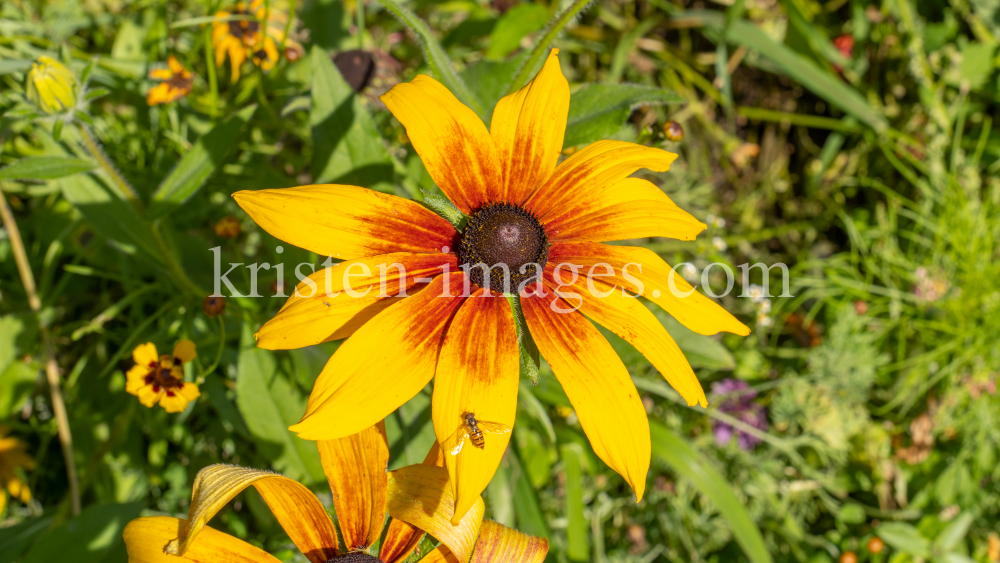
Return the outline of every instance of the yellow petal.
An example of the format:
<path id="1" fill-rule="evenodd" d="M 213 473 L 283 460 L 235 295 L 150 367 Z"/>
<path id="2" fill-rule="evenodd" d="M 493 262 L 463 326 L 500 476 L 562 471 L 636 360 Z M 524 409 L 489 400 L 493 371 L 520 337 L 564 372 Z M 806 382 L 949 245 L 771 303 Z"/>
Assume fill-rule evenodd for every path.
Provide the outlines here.
<path id="1" fill-rule="evenodd" d="M 553 244 L 549 250 L 549 262 L 555 264 L 567 263 L 581 266 L 580 275 L 584 276 L 592 272 L 604 275 L 607 271 L 601 264 L 608 264 L 613 274 L 602 279 L 637 294 L 640 288 L 635 281 L 642 284 L 642 295 L 660 306 L 690 330 L 705 335 L 713 335 L 723 331 L 746 336 L 751 330 L 718 304 L 698 292 L 678 274 L 672 274 L 671 267 L 653 251 L 640 247 L 615 246 L 590 242 L 573 242 Z M 675 291 L 670 287 L 672 277 Z"/>
<path id="2" fill-rule="evenodd" d="M 193 401 L 200 397 L 200 392 L 197 385 L 193 383 L 187 382 L 183 382 L 181 387 L 178 391 L 179 394 L 189 401 Z"/>
<path id="3" fill-rule="evenodd" d="M 6 506 L 7 502 L 7 496 L 6 492 L 1 489 L 0 490 L 0 514 L 2 514 Z"/>
<path id="4" fill-rule="evenodd" d="M 189 400 L 178 392 L 180 390 L 172 389 L 164 389 L 160 397 L 159 404 L 169 413 L 176 413 L 181 412 L 187 407 Z"/>
<path id="5" fill-rule="evenodd" d="M 438 353 L 445 326 L 460 303 L 464 274 L 452 272 L 449 276 L 448 293 L 444 296 L 444 276 L 440 276 L 419 292 L 382 311 L 359 329 L 337 349 L 315 382 L 303 420 L 290 428 L 305 439 L 320 440 L 349 436 L 375 424 L 423 389 L 434 375 Z"/>
<path id="6" fill-rule="evenodd" d="M 500 200 L 518 203 L 525 201 L 535 188 L 549 177 L 556 165 L 562 149 L 568 114 L 570 95 L 568 83 L 561 71 L 558 56 L 559 49 L 552 49 L 542 69 L 534 79 L 521 89 L 501 99 L 498 103 L 492 117 L 490 132 L 496 145 L 503 170 L 506 192 Z"/>
<path id="7" fill-rule="evenodd" d="M 647 414 L 626 368 L 613 348 L 594 326 L 578 312 L 560 313 L 572 309 L 563 301 L 550 293 L 549 297 L 531 297 L 522 299 L 524 315 L 531 333 L 542 355 L 546 359 L 570 400 L 595 453 L 630 484 L 639 500 L 643 497 L 650 461 L 651 445 Z"/>
<path id="8" fill-rule="evenodd" d="M 233 197 L 258 225 L 276 238 L 318 254 L 346 260 L 395 252 L 417 252 L 440 253 L 443 247 L 452 245 L 456 232 L 450 223 L 415 202 L 391 195 L 353 186 L 335 185 L 312 185 L 291 188 L 236 192 Z"/>
<path id="9" fill-rule="evenodd" d="M 617 334 L 631 344 L 650 361 L 665 378 L 681 395 L 689 405 L 707 406 L 707 400 L 701 385 L 681 350 L 653 314 L 634 297 L 622 295 L 622 291 L 599 280 L 582 278 L 586 280 L 562 286 L 552 278 L 553 269 L 551 263 L 545 270 L 545 285 L 565 299 L 572 306 L 579 306 L 579 310 L 597 323 Z M 594 287 L 603 297 L 592 294 L 586 286 L 591 282 Z"/>
<path id="10" fill-rule="evenodd" d="M 422 281 L 439 275 L 446 266 L 450 272 L 458 269 L 454 253 L 417 254 L 413 253 L 395 253 L 348 261 L 319 271 L 301 282 L 283 307 L 271 320 L 264 324 L 255 336 L 260 347 L 274 350 L 293 349 L 348 337 L 377 314 L 400 299 L 396 297 L 403 290 L 407 295 L 414 293 Z"/>
<path id="11" fill-rule="evenodd" d="M 178 74 L 182 73 L 185 69 L 179 62 L 173 54 L 168 57 L 168 67 L 173 74 Z"/>
<path id="12" fill-rule="evenodd" d="M 447 471 L 443 468 L 422 464 L 404 467 L 389 473 L 387 504 L 389 514 L 395 519 L 400 519 L 423 530 L 441 542 L 461 561 L 468 561 L 472 553 L 482 520 L 485 507 L 482 499 L 478 499 L 456 526 L 450 522 L 455 506 Z"/>
<path id="13" fill-rule="evenodd" d="M 386 476 L 389 454 L 384 422 L 380 421 L 375 425 L 348 437 L 317 442 L 324 471 L 333 493 L 333 500 L 344 543 L 349 552 L 366 550 L 378 540 L 383 528 L 386 502 Z"/>
<path id="14" fill-rule="evenodd" d="M 424 531 L 399 519 L 391 519 L 379 552 L 379 560 L 385 563 L 397 563 L 405 560 L 417 547 L 424 536 Z"/>
<path id="15" fill-rule="evenodd" d="M 159 361 L 159 357 L 154 344 L 150 342 L 137 346 L 133 352 L 133 359 L 137 365 L 141 365 L 148 366 Z"/>
<path id="16" fill-rule="evenodd" d="M 433 180 L 458 208 L 467 214 L 487 202 L 503 200 L 503 174 L 496 146 L 481 119 L 471 110 L 462 104 L 449 90 L 431 77 L 419 75 L 410 82 L 398 84 L 380 98 L 396 118 L 404 125 L 408 137 Z"/>
<path id="17" fill-rule="evenodd" d="M 183 339 L 177 343 L 173 351 L 173 357 L 183 363 L 191 362 L 196 356 L 196 346 L 191 340 Z"/>
<path id="18" fill-rule="evenodd" d="M 188 524 L 186 520 L 169 517 L 144 517 L 133 520 L 126 525 L 123 534 L 128 556 L 128 563 L 180 563 L 186 561 L 197 563 L 279 563 L 278 559 L 256 547 L 225 533 L 206 527 L 202 529 L 197 541 L 181 556 L 166 554 L 164 548 L 178 538 Z"/>
<path id="19" fill-rule="evenodd" d="M 514 319 L 507 300 L 504 296 L 484 297 L 482 288 L 463 303 L 452 320 L 442 346 L 435 379 L 432 403 L 432 412 L 435 434 L 444 451 L 445 462 L 454 488 L 457 508 L 452 520 L 455 524 L 474 503 L 480 500 L 480 495 L 495 474 L 510 439 L 510 430 L 514 423 L 518 386 L 519 360 Z M 482 450 L 467 439 L 458 455 L 454 455 L 455 439 L 466 434 L 465 413 L 472 413 L 479 422 L 479 426 L 484 435 Z"/>
<path id="20" fill-rule="evenodd" d="M 545 560 L 549 547 L 547 539 L 528 535 L 502 525 L 492 521 L 485 520 L 482 524 L 479 537 L 471 563 L 540 563 Z"/>
<path id="21" fill-rule="evenodd" d="M 253 485 L 265 500 L 278 521 L 301 552 L 314 563 L 324 563 L 338 554 L 336 533 L 333 524 L 325 510 L 309 489 L 293 480 L 271 472 L 222 464 L 217 464 L 202 469 L 195 478 L 187 526 L 179 536 L 167 546 L 166 551 L 173 555 L 185 555 L 190 547 L 199 543 L 193 541 L 205 527 L 207 523 L 220 509 L 248 486 Z"/>
<path id="22" fill-rule="evenodd" d="M 160 399 L 163 393 L 163 389 L 159 387 L 155 387 L 151 384 L 149 384 L 139 388 L 136 394 L 142 405 L 152 408 Z"/>
<path id="23" fill-rule="evenodd" d="M 604 189 L 607 185 L 616 183 L 643 167 L 660 173 L 667 170 L 678 155 L 663 150 L 621 141 L 603 140 L 594 143 L 575 153 L 557 166 L 548 180 L 533 193 L 525 207 L 539 217 L 543 217 L 565 202 L 572 202 L 591 191 Z"/>
<path id="24" fill-rule="evenodd" d="M 129 370 L 126 374 L 126 392 L 136 395 L 141 388 L 147 385 L 146 378 L 150 371 L 147 365 L 142 365 L 138 364 L 129 369 Z"/>
<path id="25" fill-rule="evenodd" d="M 460 563 L 458 559 L 443 545 L 439 545 L 428 553 L 424 557 L 419 560 L 419 563 Z"/>

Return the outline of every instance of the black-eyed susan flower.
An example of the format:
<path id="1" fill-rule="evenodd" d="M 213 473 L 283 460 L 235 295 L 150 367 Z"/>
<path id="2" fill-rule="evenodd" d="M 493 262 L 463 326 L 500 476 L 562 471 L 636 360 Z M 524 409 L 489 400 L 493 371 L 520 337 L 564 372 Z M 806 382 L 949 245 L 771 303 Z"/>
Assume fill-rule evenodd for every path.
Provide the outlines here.
<path id="1" fill-rule="evenodd" d="M 184 371 L 183 364 L 192 361 L 196 356 L 196 347 L 192 341 L 186 339 L 178 342 L 171 355 L 158 355 L 154 343 L 147 343 L 137 346 L 133 352 L 134 366 L 126 373 L 126 392 L 137 396 L 142 404 L 150 408 L 159 403 L 167 412 L 174 413 L 183 411 L 190 401 L 196 400 L 200 395 L 198 387 L 193 383 L 184 381 Z"/>
<path id="2" fill-rule="evenodd" d="M 213 516 L 236 495 L 251 485 L 260 493 L 294 544 L 311 563 L 344 562 L 400 563 L 410 557 L 426 533 L 441 543 L 419 560 L 423 563 L 454 561 L 484 563 L 541 563 L 548 551 L 548 540 L 529 536 L 483 519 L 484 503 L 480 497 L 469 512 L 456 525 L 451 522 L 454 500 L 446 471 L 441 465 L 440 449 L 433 448 L 424 463 L 386 472 L 389 454 L 384 426 L 381 422 L 354 435 L 340 439 L 318 442 L 322 464 L 333 494 L 333 503 L 342 536 L 338 542 L 336 527 L 324 507 L 308 488 L 290 479 L 271 472 L 228 465 L 213 465 L 202 470 L 195 479 L 188 518 L 146 517 L 131 521 L 123 531 L 130 563 L 160 563 L 233 561 L 275 563 L 279 560 L 259 548 L 206 526 Z M 386 511 L 392 517 L 376 557 L 367 551 L 382 537 Z"/>
<path id="3" fill-rule="evenodd" d="M 24 470 L 33 470 L 36 462 L 26 452 L 26 444 L 17 438 L 8 435 L 10 429 L 5 426 L 0 425 L 0 515 L 4 510 L 8 500 L 8 496 L 26 503 L 31 500 L 31 493 L 27 484 L 22 480 L 20 472 Z"/>
<path id="4" fill-rule="evenodd" d="M 50 114 L 61 113 L 75 107 L 77 100 L 78 81 L 71 70 L 56 60 L 43 55 L 33 62 L 26 81 L 26 94 L 28 99 L 43 111 Z"/>
<path id="5" fill-rule="evenodd" d="M 355 433 L 393 411 L 434 380 L 432 415 L 438 441 L 449 444 L 469 430 L 468 414 L 497 428 L 513 427 L 520 378 L 515 318 L 505 296 L 484 287 L 488 269 L 492 288 L 516 288 L 529 332 L 564 388 L 597 455 L 624 477 L 641 500 L 651 454 L 647 415 L 624 364 L 595 326 L 596 322 L 635 345 L 689 404 L 707 405 L 705 393 L 682 352 L 653 314 L 633 296 L 640 292 L 695 332 L 708 335 L 723 331 L 744 335 L 750 330 L 715 303 L 698 293 L 656 254 L 646 248 L 608 245 L 603 242 L 658 236 L 691 241 L 706 226 L 679 208 L 654 183 L 630 176 L 641 168 L 666 172 L 677 155 L 662 150 L 619 141 L 598 141 L 559 162 L 569 105 L 570 91 L 554 49 L 534 81 L 498 102 L 489 128 L 436 80 L 423 75 L 394 87 L 380 98 L 399 121 L 435 182 L 468 219 L 464 231 L 415 202 L 353 186 L 319 185 L 235 193 L 236 200 L 261 227 L 282 241 L 345 261 L 305 279 L 278 314 L 258 331 L 258 346 L 269 349 L 290 349 L 346 338 L 318 377 L 302 420 L 291 428 L 305 439 L 329 439 Z M 510 439 L 509 432 L 498 432 L 446 458 L 457 500 L 455 519 L 464 514 L 492 478 Z"/>
<path id="6" fill-rule="evenodd" d="M 228 57 L 231 67 L 231 81 L 239 80 L 241 66 L 248 58 L 264 70 L 271 70 L 279 59 L 279 48 L 284 42 L 286 54 L 290 60 L 296 60 L 302 56 L 302 46 L 285 34 L 287 15 L 276 9 L 274 5 L 267 6 L 263 0 L 254 0 L 249 3 L 240 2 L 228 10 L 217 12 L 213 23 L 212 38 L 216 61 L 216 66 L 221 67 Z"/>
<path id="7" fill-rule="evenodd" d="M 180 62 L 171 54 L 168 58 L 167 68 L 152 69 L 149 74 L 150 79 L 161 80 L 159 84 L 150 89 L 147 95 L 147 105 L 153 105 L 171 102 L 185 96 L 191 92 L 193 82 L 191 73 L 179 63 Z"/>

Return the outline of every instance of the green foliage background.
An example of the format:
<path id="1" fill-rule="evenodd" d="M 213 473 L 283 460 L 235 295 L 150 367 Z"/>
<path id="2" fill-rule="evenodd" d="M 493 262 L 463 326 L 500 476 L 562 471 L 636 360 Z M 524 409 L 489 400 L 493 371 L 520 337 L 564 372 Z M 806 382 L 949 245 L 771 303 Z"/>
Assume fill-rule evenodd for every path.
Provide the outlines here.
<path id="1" fill-rule="evenodd" d="M 750 337 L 699 337 L 651 306 L 684 349 L 706 387 L 727 377 L 747 381 L 768 413 L 769 429 L 749 428 L 718 407 L 726 397 L 711 396 L 709 409 L 689 409 L 633 348 L 609 334 L 630 370 L 650 414 L 654 458 L 645 499 L 637 505 L 627 484 L 594 456 L 565 395 L 543 362 L 537 387 L 523 379 L 513 445 L 485 495 L 490 518 L 551 540 L 551 561 L 848 561 L 847 552 L 869 562 L 983 562 L 1000 560 L 1000 403 L 996 391 L 1000 357 L 1000 132 L 993 126 L 1000 103 L 1000 4 L 995 0 L 740 0 L 720 2 L 651 0 L 368 3 L 313 0 L 272 5 L 293 15 L 306 55 L 266 73 L 245 64 L 240 82 L 207 65 L 210 16 L 223 5 L 217 1 L 8 0 L 0 8 L 0 185 L 18 223 L 42 300 L 40 311 L 29 308 L 6 230 L 0 234 L 0 421 L 26 442 L 39 467 L 26 475 L 35 497 L 27 506 L 11 500 L 0 518 L 0 563 L 72 557 L 80 563 L 125 561 L 120 529 L 138 514 L 186 514 L 194 474 L 205 465 L 222 462 L 279 470 L 330 500 L 314 445 L 288 433 L 334 344 L 275 354 L 254 348 L 252 333 L 280 307 L 274 270 L 261 271 L 260 298 L 229 298 L 225 316 L 211 320 L 199 306 L 212 287 L 213 246 L 224 262 L 321 263 L 320 257 L 283 245 L 255 226 L 228 196 L 236 190 L 283 187 L 315 182 L 351 183 L 433 203 L 439 191 L 377 95 L 418 73 L 432 73 L 488 122 L 495 101 L 530 78 L 549 44 L 558 47 L 573 93 L 566 147 L 611 137 L 663 147 L 682 155 L 669 173 L 651 176 L 681 206 L 711 225 L 697 242 L 641 241 L 672 263 L 788 263 L 793 297 L 772 297 L 769 309 L 745 297 L 742 279 L 722 304 L 754 328 Z M 123 389 L 133 346 L 151 340 L 163 351 L 185 336 L 197 342 L 200 357 L 187 376 L 201 381 L 202 398 L 177 416 L 143 407 Z M 88 98 L 60 129 L 25 101 L 24 74 L 39 54 L 64 60 L 87 84 Z M 302 561 L 257 494 L 248 491 L 212 524 L 290 561 Z M 386 420 L 393 467 L 421 461 L 433 438 L 427 389 Z M 52 335 L 73 436 L 84 513 L 72 516 L 66 470 L 44 372 L 44 334 Z M 174 53 L 195 75 L 193 94 L 169 106 L 146 106 L 147 72 Z M 379 67 L 369 88 L 355 95 L 331 61 L 331 54 L 360 47 L 374 54 Z M 713 427 L 731 423 L 762 441 L 750 451 L 714 441 Z M 222 240 L 211 227 L 227 215 L 240 219 L 242 236 Z M 684 125 L 683 141 L 666 140 L 662 128 L 669 118 Z M 239 267 L 231 277 L 242 292 L 250 291 L 248 271 Z M 728 282 L 716 267 L 707 279 L 718 293 Z M 888 545 L 877 555 L 866 547 L 876 535 Z"/>

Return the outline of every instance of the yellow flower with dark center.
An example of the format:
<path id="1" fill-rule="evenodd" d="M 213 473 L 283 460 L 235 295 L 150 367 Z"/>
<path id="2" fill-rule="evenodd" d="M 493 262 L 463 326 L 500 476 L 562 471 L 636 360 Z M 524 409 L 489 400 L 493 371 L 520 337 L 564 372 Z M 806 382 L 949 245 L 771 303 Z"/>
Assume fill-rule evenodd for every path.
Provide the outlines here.
<path id="1" fill-rule="evenodd" d="M 7 436 L 9 429 L 5 426 L 0 425 L 0 514 L 2 514 L 7 503 L 8 496 L 26 503 L 31 500 L 31 493 L 27 485 L 18 474 L 20 470 L 33 470 L 36 466 L 35 462 L 26 452 L 26 444 L 17 438 Z"/>
<path id="2" fill-rule="evenodd" d="M 147 95 L 147 105 L 153 105 L 171 102 L 185 96 L 192 91 L 192 74 L 180 64 L 174 56 L 170 54 L 167 68 L 154 69 L 150 71 L 149 78 L 163 81 L 151 89 Z"/>
<path id="3" fill-rule="evenodd" d="M 190 401 L 196 400 L 201 394 L 196 384 L 184 381 L 184 371 L 183 364 L 192 361 L 196 356 L 195 343 L 186 339 L 177 343 L 172 354 L 159 356 L 153 343 L 140 344 L 132 353 L 136 365 L 127 372 L 126 392 L 137 396 L 142 404 L 150 408 L 159 403 L 167 412 L 174 413 L 183 411 Z"/>
<path id="4" fill-rule="evenodd" d="M 241 1 L 229 10 L 217 12 L 213 24 L 212 39 L 215 52 L 216 66 L 221 67 L 228 56 L 231 67 L 231 81 L 236 82 L 240 76 L 240 68 L 245 60 L 250 59 L 263 70 L 271 70 L 279 59 L 279 47 L 284 41 L 286 53 L 291 61 L 300 58 L 303 50 L 300 44 L 285 35 L 287 15 L 275 9 L 273 5 L 268 8 L 262 0 L 254 0 L 248 4 Z"/>
<path id="5" fill-rule="evenodd" d="M 228 465 L 216 465 L 205 468 L 195 478 L 188 520 L 168 517 L 141 517 L 129 523 L 123 533 L 130 563 L 204 563 L 226 561 L 277 563 L 277 558 L 237 538 L 206 526 L 213 516 L 240 492 L 252 485 L 259 492 L 296 547 L 311 563 L 400 563 L 412 554 L 426 533 L 441 543 L 421 558 L 421 563 L 467 562 L 480 563 L 541 563 L 548 552 L 548 541 L 482 519 L 485 507 L 481 497 L 458 523 L 450 523 L 455 500 L 436 443 L 424 463 L 387 472 L 389 453 L 384 426 L 381 422 L 354 435 L 318 443 L 322 465 L 333 494 L 333 503 L 342 537 L 338 542 L 336 527 L 324 507 L 308 488 L 293 480 L 271 472 Z M 367 552 L 382 536 L 386 511 L 391 518 L 377 557 Z"/>
<path id="6" fill-rule="evenodd" d="M 78 84 L 75 76 L 67 67 L 48 56 L 40 56 L 32 65 L 27 77 L 26 92 L 28 99 L 43 111 L 50 114 L 65 112 L 76 105 Z"/>
<path id="7" fill-rule="evenodd" d="M 652 250 L 608 244 L 603 242 L 660 236 L 692 241 L 706 226 L 673 203 L 655 184 L 630 175 L 642 168 L 666 172 L 677 155 L 662 150 L 620 141 L 597 141 L 559 162 L 571 97 L 554 48 L 540 72 L 528 85 L 498 102 L 489 128 L 441 84 L 424 75 L 394 87 L 380 98 L 399 121 L 434 181 L 468 219 L 464 232 L 416 202 L 354 186 L 319 185 L 235 193 L 238 204 L 266 231 L 285 242 L 345 261 L 305 279 L 280 311 L 257 333 L 258 345 L 268 349 L 291 349 L 346 338 L 318 377 L 302 420 L 291 428 L 303 438 L 317 440 L 350 435 L 391 413 L 434 380 L 432 415 L 438 441 L 449 446 L 456 435 L 475 434 L 467 415 L 497 430 L 514 426 L 519 380 L 519 358 L 515 318 L 501 290 L 486 291 L 484 271 L 489 268 L 492 288 L 500 288 L 505 278 L 518 293 L 529 332 L 567 394 L 596 454 L 627 480 L 640 500 L 644 492 L 651 445 L 646 412 L 624 364 L 594 324 L 602 325 L 635 346 L 690 404 L 707 405 L 705 393 L 681 350 L 654 315 L 633 295 L 641 293 L 696 333 L 711 335 L 723 331 L 746 335 L 750 330 L 718 305 L 697 292 Z M 445 457 L 457 498 L 456 519 L 463 515 L 491 480 L 511 437 L 509 431 L 486 432 L 479 441 Z"/>

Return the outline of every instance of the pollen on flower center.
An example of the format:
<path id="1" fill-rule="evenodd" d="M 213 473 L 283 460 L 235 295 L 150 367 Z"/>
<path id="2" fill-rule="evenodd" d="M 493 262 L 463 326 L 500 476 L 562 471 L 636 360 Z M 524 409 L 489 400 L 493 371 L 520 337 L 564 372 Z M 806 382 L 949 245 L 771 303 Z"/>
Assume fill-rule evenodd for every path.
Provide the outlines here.
<path id="1" fill-rule="evenodd" d="M 162 388 L 172 395 L 172 390 L 183 386 L 183 380 L 184 374 L 181 360 L 163 354 L 157 362 L 152 362 L 149 367 L 150 369 L 149 374 L 145 378 L 145 383 L 154 385 L 154 391 L 158 391 Z"/>
<path id="2" fill-rule="evenodd" d="M 335 557 L 325 563 L 382 563 L 380 559 L 362 552 L 354 552 Z"/>
<path id="3" fill-rule="evenodd" d="M 493 203 L 481 207 L 472 214 L 465 229 L 457 252 L 459 261 L 468 273 L 472 282 L 482 287 L 486 286 L 486 272 L 489 272 L 489 286 L 492 291 L 516 292 L 524 282 L 532 282 L 541 272 L 547 261 L 548 242 L 544 228 L 531 213 L 515 205 L 504 203 Z"/>

